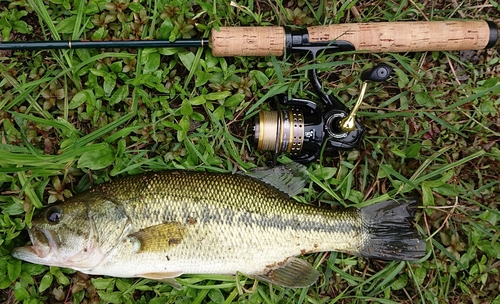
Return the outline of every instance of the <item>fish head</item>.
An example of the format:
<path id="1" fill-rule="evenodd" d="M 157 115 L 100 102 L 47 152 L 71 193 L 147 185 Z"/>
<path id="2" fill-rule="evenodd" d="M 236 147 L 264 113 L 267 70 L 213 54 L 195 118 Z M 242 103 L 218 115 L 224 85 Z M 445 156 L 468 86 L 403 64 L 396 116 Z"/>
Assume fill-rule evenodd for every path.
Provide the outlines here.
<path id="1" fill-rule="evenodd" d="M 87 195 L 64 203 L 52 205 L 32 219 L 32 226 L 28 231 L 32 245 L 14 248 L 11 254 L 16 258 L 38 264 L 76 269 L 84 272 L 90 270 L 101 262 L 115 243 L 109 244 L 111 240 L 108 235 L 102 235 L 106 230 L 104 226 L 114 225 L 113 231 L 119 234 L 123 229 L 122 223 L 112 223 L 117 216 L 106 217 L 106 215 L 120 213 L 115 204 L 107 200 L 91 198 L 92 202 L 86 201 Z"/>

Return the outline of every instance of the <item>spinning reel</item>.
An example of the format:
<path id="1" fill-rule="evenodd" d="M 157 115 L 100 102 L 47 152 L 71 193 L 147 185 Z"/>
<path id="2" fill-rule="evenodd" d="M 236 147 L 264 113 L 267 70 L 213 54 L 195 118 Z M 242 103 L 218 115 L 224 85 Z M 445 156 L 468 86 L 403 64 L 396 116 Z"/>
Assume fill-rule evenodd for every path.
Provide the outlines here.
<path id="1" fill-rule="evenodd" d="M 325 94 L 318 79 L 316 70 L 312 68 L 310 76 L 311 83 L 319 98 L 319 104 L 310 100 L 293 98 L 289 99 L 284 95 L 277 96 L 276 108 L 272 111 L 261 111 L 255 120 L 254 133 L 254 142 L 258 151 L 274 151 L 274 159 L 280 153 L 286 153 L 295 161 L 301 163 L 307 163 L 315 160 L 319 157 L 323 144 L 325 151 L 342 150 L 351 150 L 357 148 L 365 132 L 364 128 L 355 117 L 361 104 L 369 82 L 380 82 L 389 78 L 392 68 L 385 64 L 381 64 L 363 72 L 361 76 L 363 83 L 358 99 L 350 112 L 344 104 L 333 96 Z M 355 50 L 349 42 L 337 41 L 327 46 L 301 42 L 303 47 L 299 49 L 295 45 L 293 51 L 309 52 L 313 60 L 319 52 L 326 51 L 340 51 Z M 300 33 L 288 34 L 296 37 L 289 40 L 294 41 L 305 35 Z"/>

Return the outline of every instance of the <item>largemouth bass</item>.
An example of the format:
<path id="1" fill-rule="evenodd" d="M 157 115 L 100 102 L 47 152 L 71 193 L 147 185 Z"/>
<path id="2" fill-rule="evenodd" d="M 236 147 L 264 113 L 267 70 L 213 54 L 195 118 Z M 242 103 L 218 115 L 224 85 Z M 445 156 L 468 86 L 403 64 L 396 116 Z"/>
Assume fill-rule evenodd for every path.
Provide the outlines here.
<path id="1" fill-rule="evenodd" d="M 290 165 L 248 174 L 226 174 L 179 171 L 151 173 L 123 178 L 99 185 L 64 202 L 52 205 L 34 218 L 29 233 L 32 245 L 13 249 L 12 256 L 33 263 L 70 268 L 89 274 L 119 277 L 141 277 L 167 281 L 182 274 L 235 274 L 239 272 L 255 278 L 287 287 L 305 287 L 314 283 L 320 274 L 311 265 L 296 256 L 314 252 L 339 251 L 370 258 L 397 260 L 414 260 L 424 256 L 426 245 L 413 227 L 413 202 L 389 201 L 358 209 L 351 208 L 335 211 L 297 202 L 288 196 L 300 191 L 304 184 L 304 169 L 298 166 Z"/>

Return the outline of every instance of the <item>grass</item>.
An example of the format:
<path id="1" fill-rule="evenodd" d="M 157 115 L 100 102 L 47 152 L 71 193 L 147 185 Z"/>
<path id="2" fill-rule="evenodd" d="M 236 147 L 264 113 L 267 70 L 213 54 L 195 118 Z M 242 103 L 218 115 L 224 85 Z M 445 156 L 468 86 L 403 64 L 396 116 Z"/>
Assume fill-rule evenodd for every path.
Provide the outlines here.
<path id="1" fill-rule="evenodd" d="M 298 55 L 289 58 L 253 57 L 216 58 L 206 49 L 82 50 L 52 51 L 4 51 L 0 53 L 0 209 L 0 300 L 6 303 L 100 303 L 368 303 L 500 303 L 499 223 L 500 121 L 500 73 L 498 46 L 475 52 L 436 52 L 401 54 L 322 54 L 315 64 Z M 279 93 L 301 98 L 314 98 L 306 73 L 313 63 L 326 90 L 352 106 L 360 87 L 359 74 L 376 62 L 388 63 L 396 69 L 391 79 L 379 84 L 371 84 L 359 116 L 368 131 L 359 150 L 322 154 L 321 160 L 308 165 L 314 180 L 298 199 L 306 203 L 363 206 L 392 197 L 413 195 L 422 198 L 422 207 L 417 216 L 417 227 L 428 242 L 428 255 L 415 263 L 368 260 L 334 252 L 308 255 L 307 259 L 323 273 L 321 279 L 309 289 L 288 290 L 241 276 L 185 275 L 178 280 L 185 285 L 182 291 L 152 280 L 91 277 L 70 270 L 29 264 L 11 258 L 10 249 L 28 242 L 25 230 L 37 209 L 112 178 L 154 170 L 181 169 L 225 172 L 265 165 L 273 156 L 255 151 L 251 139 L 251 119 Z M 207 37 L 212 27 L 255 25 L 290 25 L 303 27 L 333 23 L 418 20 L 485 19 L 500 23 L 500 10 L 496 1 L 428 2 L 421 4 L 411 1 L 291 1 L 286 3 L 239 1 L 236 7 L 228 1 L 200 2 L 181 0 L 112 1 L 22 0 L 0 3 L 0 31 L 4 40 Z"/>

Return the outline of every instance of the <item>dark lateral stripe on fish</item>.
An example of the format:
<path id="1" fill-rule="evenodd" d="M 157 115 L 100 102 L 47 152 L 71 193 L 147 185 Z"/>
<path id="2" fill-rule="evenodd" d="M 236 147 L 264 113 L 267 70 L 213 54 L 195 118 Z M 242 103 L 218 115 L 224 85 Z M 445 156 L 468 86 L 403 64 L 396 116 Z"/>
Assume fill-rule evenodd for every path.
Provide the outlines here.
<path id="1" fill-rule="evenodd" d="M 164 214 L 158 209 L 151 212 L 148 218 L 158 222 L 166 222 L 177 221 L 182 218 L 186 224 L 193 220 L 200 224 L 216 224 L 241 225 L 246 227 L 257 226 L 268 228 L 276 228 L 280 229 L 289 228 L 311 232 L 328 231 L 344 232 L 361 231 L 361 224 L 359 221 L 353 222 L 352 220 L 356 219 L 357 214 L 357 209 L 342 211 L 345 215 L 345 221 L 331 220 L 328 215 L 328 210 L 316 209 L 322 212 L 317 214 L 317 218 L 309 219 L 300 219 L 295 216 L 286 216 L 289 214 L 275 214 L 271 215 L 246 212 L 241 210 L 237 211 L 230 208 L 216 208 L 211 205 L 200 203 L 196 211 L 183 209 L 179 207 L 177 213 Z"/>
<path id="2" fill-rule="evenodd" d="M 346 219 L 346 221 L 332 221 L 326 216 L 318 214 L 318 219 L 322 216 L 322 221 L 315 220 L 301 219 L 294 217 L 288 217 L 286 215 L 274 215 L 268 216 L 261 214 L 256 214 L 241 212 L 236 212 L 228 208 L 220 209 L 216 211 L 207 206 L 203 208 L 197 213 L 184 213 L 183 217 L 187 219 L 191 217 L 200 220 L 202 224 L 219 223 L 233 225 L 242 225 L 247 227 L 252 226 L 259 226 L 269 228 L 290 228 L 307 231 L 335 231 L 339 232 L 359 230 L 361 225 L 356 225 Z M 356 213 L 356 210 L 351 211 Z"/>

